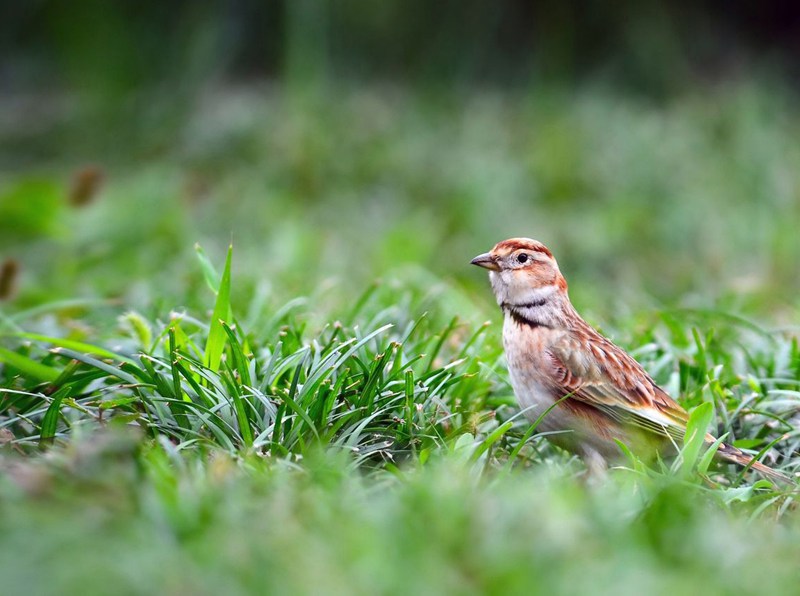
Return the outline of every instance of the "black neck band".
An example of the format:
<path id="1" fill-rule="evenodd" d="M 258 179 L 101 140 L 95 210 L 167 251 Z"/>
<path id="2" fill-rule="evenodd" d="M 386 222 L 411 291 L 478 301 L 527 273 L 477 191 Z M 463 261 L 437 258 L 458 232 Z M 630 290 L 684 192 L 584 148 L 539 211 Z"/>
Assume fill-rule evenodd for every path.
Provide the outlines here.
<path id="1" fill-rule="evenodd" d="M 552 326 L 543 322 L 530 319 L 524 316 L 513 308 L 506 308 L 502 309 L 520 326 L 527 326 L 531 328 L 552 328 Z"/>

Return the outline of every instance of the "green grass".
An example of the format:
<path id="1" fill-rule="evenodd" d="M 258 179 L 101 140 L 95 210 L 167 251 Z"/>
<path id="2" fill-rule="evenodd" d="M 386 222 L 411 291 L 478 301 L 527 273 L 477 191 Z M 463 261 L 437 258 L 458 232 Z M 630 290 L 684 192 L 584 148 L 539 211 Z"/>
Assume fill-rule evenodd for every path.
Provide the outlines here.
<path id="1" fill-rule="evenodd" d="M 67 117 L 58 126 L 66 147 L 75 157 L 105 149 L 106 187 L 88 204 L 64 201 L 71 163 L 56 159 L 2 178 L 0 197 L 3 252 L 18 261 L 16 291 L 0 311 L 0 574 L 12 592 L 47 593 L 221 593 L 676 593 L 787 593 L 797 584 L 800 528 L 794 494 L 731 465 L 716 464 L 690 440 L 677 459 L 646 465 L 633 455 L 600 483 L 586 482 L 581 461 L 553 447 L 520 415 L 506 378 L 497 313 L 484 275 L 466 263 L 505 235 L 526 234 L 546 240 L 556 252 L 578 308 L 639 359 L 655 378 L 693 412 L 693 421 L 791 475 L 800 472 L 800 380 L 795 263 L 800 115 L 781 92 L 743 85 L 711 97 L 686 97 L 658 107 L 593 89 L 574 96 L 477 94 L 457 99 L 381 90 L 335 90 L 337 102 L 290 103 L 278 93 L 243 92 L 198 105 L 164 142 L 164 130 L 116 131 L 126 147 L 105 146 L 102 131 L 84 138 Z M 16 158 L 20 163 L 37 139 L 30 137 Z"/>
<path id="2" fill-rule="evenodd" d="M 298 465 L 280 465 L 254 457 L 234 459 L 218 452 L 204 459 L 179 455 L 168 443 L 137 450 L 138 439 L 97 436 L 74 443 L 45 466 L 13 469 L 10 477 L 27 488 L 24 495 L 6 479 L 2 485 L 4 504 L 0 525 L 7 545 L 2 565 L 7 590 L 41 593 L 107 593 L 110 586 L 121 592 L 260 593 L 510 593 L 596 591 L 630 594 L 643 589 L 659 594 L 698 590 L 719 593 L 791 592 L 797 580 L 798 528 L 790 522 L 775 523 L 772 513 L 755 514 L 752 503 L 727 502 L 729 496 L 690 485 L 652 481 L 634 490 L 629 477 L 619 478 L 591 492 L 569 480 L 562 470 L 537 469 L 488 481 L 479 479 L 474 466 L 453 456 L 399 473 L 353 474 L 347 457 L 311 455 Z"/>

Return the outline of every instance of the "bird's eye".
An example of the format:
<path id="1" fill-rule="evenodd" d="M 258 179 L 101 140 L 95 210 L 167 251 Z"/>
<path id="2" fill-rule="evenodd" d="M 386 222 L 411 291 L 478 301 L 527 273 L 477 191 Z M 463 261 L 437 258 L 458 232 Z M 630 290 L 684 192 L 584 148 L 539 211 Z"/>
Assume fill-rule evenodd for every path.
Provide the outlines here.
<path id="1" fill-rule="evenodd" d="M 529 255 L 525 253 L 522 253 L 517 256 L 517 261 L 520 263 L 525 263 L 529 260 Z"/>

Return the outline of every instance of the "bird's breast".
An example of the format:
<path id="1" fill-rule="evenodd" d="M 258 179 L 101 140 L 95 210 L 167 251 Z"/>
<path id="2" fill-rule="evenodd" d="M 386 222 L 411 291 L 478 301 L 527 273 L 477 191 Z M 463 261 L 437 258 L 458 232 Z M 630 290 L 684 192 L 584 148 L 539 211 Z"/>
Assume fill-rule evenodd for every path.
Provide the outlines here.
<path id="1" fill-rule="evenodd" d="M 544 373 L 546 350 L 559 332 L 550 328 L 542 327 L 533 327 L 521 324 L 511 316 L 507 314 L 504 321 L 503 340 L 510 381 L 520 407 L 529 420 L 536 421 L 561 397 L 554 392 Z M 543 417 L 538 428 L 542 431 L 566 430 L 573 426 L 569 412 L 557 406 Z"/>

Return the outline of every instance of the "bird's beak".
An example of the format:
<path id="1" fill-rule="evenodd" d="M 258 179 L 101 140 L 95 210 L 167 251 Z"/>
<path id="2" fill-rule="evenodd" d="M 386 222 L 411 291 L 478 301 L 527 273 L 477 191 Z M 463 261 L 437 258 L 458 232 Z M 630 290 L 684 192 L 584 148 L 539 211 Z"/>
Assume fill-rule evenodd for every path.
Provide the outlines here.
<path id="1" fill-rule="evenodd" d="M 473 258 L 470 263 L 493 271 L 499 271 L 500 269 L 494 257 L 489 253 L 484 253 Z"/>

